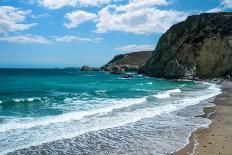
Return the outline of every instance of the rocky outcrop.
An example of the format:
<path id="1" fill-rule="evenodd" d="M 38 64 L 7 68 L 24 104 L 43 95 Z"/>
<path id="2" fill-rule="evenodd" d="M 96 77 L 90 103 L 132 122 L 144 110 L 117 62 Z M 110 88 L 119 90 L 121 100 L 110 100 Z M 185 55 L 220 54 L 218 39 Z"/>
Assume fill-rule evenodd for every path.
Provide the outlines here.
<path id="1" fill-rule="evenodd" d="M 154 52 L 151 58 L 147 61 L 146 65 L 142 67 L 139 71 L 139 73 L 143 73 L 147 75 L 155 77 L 174 78 L 188 77 L 199 78 L 212 78 L 223 77 L 232 75 L 232 12 L 226 13 L 205 13 L 200 15 L 196 15 L 188 17 L 186 21 L 177 24 L 172 26 L 160 39 Z"/>
<path id="2" fill-rule="evenodd" d="M 80 71 L 100 71 L 100 69 L 95 67 L 86 66 L 82 66 L 84 67 L 81 67 Z"/>
<path id="3" fill-rule="evenodd" d="M 152 53 L 152 51 L 144 51 L 140 52 L 136 52 L 125 54 L 118 55 L 113 58 L 110 62 L 100 68 L 105 71 L 109 71 L 113 73 L 119 74 L 125 72 L 133 71 L 137 71 L 141 66 L 145 65 L 146 61 L 151 57 Z"/>

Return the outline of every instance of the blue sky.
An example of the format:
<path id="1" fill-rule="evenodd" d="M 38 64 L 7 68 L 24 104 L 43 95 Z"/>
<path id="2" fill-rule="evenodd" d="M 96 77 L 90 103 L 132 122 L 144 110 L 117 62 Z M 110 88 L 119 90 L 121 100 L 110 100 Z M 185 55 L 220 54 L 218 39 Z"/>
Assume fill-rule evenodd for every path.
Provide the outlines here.
<path id="1" fill-rule="evenodd" d="M 34 67 L 38 68 L 51 67 L 57 67 L 80 66 L 86 64 L 94 66 L 100 66 L 107 62 L 115 55 L 135 51 L 154 49 L 160 36 L 173 24 L 185 20 L 187 16 L 207 12 L 232 11 L 232 0 L 0 0 L 0 67 Z"/>

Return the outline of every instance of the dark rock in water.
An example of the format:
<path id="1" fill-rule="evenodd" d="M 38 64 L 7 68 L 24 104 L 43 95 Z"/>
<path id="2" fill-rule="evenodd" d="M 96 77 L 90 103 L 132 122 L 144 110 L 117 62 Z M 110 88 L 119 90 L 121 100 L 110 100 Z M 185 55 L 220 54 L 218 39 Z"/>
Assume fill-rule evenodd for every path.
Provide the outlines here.
<path id="1" fill-rule="evenodd" d="M 111 74 L 123 74 L 123 72 L 117 71 L 112 71 Z"/>
<path id="2" fill-rule="evenodd" d="M 133 78 L 133 76 L 131 75 L 124 75 L 126 76 L 122 76 L 122 78 L 128 78 L 126 79 Z"/>
<path id="3" fill-rule="evenodd" d="M 92 68 L 89 66 L 83 66 L 81 69 L 81 71 L 92 71 Z"/>
<path id="4" fill-rule="evenodd" d="M 100 69 L 95 67 L 85 66 L 84 66 L 79 70 L 82 71 L 100 71 Z"/>
<path id="5" fill-rule="evenodd" d="M 139 72 L 147 75 L 155 77 L 174 78 L 189 77 L 196 78 L 208 78 L 227 77 L 228 75 L 232 76 L 232 12 L 225 12 L 223 13 L 205 13 L 200 15 L 196 15 L 188 17 L 186 21 L 180 23 L 172 26 L 160 39 L 154 52 L 153 53 L 151 58 L 147 61 L 146 65 L 141 68 Z"/>
<path id="6" fill-rule="evenodd" d="M 114 72 L 120 70 L 121 70 L 121 72 L 137 71 L 141 66 L 145 65 L 146 61 L 151 57 L 152 53 L 152 51 L 144 51 L 140 52 L 136 52 L 125 54 L 119 55 L 114 57 L 110 62 L 100 68 L 105 71 Z"/>

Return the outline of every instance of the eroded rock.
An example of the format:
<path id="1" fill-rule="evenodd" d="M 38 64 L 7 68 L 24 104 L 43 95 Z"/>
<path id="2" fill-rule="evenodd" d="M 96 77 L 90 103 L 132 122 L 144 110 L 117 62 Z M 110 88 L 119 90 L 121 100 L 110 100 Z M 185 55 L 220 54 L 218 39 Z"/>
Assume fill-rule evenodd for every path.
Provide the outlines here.
<path id="1" fill-rule="evenodd" d="M 189 77 L 196 78 L 212 78 L 225 77 L 232 74 L 232 15 L 231 11 L 226 13 L 205 13 L 200 15 L 196 15 L 188 17 L 186 21 L 177 24 L 172 26 L 160 39 L 154 52 L 153 53 L 151 58 L 147 61 L 146 65 L 139 70 L 139 72 L 147 75 L 155 77 L 174 78 Z"/>

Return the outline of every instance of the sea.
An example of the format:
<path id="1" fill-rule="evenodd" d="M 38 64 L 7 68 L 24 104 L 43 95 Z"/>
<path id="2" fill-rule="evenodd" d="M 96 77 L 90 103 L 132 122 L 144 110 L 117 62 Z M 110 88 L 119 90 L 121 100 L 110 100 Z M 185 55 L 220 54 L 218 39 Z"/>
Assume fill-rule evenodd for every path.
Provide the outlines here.
<path id="1" fill-rule="evenodd" d="M 157 78 L 146 77 L 132 72 L 125 74 L 130 74 L 134 78 L 126 78 L 121 75 L 114 75 L 107 72 L 80 72 L 79 69 L 0 69 L 0 154 L 37 154 L 45 155 L 78 154 L 94 155 L 117 154 L 148 154 L 161 155 L 179 150 L 188 143 L 188 139 L 192 132 L 198 128 L 206 128 L 211 122 L 209 119 L 201 117 L 195 117 L 203 114 L 203 107 L 214 105 L 209 101 L 222 92 L 219 86 L 213 83 L 184 80 L 168 80 Z"/>

